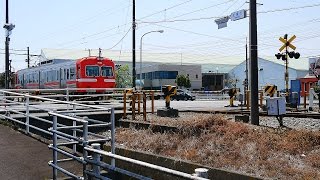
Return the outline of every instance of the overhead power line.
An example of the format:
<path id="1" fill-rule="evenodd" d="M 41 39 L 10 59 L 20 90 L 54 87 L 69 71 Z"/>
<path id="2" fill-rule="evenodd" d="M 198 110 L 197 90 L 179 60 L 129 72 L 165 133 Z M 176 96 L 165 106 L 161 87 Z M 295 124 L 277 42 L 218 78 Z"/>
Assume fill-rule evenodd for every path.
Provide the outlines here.
<path id="1" fill-rule="evenodd" d="M 195 21 L 204 20 L 208 20 L 221 18 L 223 16 L 217 16 L 203 17 L 199 18 L 181 19 L 174 19 L 174 18 L 183 16 L 188 14 L 191 13 L 196 12 L 202 10 L 207 8 L 203 8 L 204 9 L 201 9 L 184 14 L 177 16 L 173 18 L 170 18 L 170 20 L 152 21 L 146 22 L 147 21 L 142 21 L 139 23 L 147 23 L 151 24 L 156 23 L 162 23 L 179 22 Z M 319 4 L 308 5 L 304 6 L 288 8 L 278 9 L 263 11 L 262 11 L 256 13 L 263 14 L 268 13 L 272 13 L 284 11 L 288 11 L 292 10 L 308 8 L 316 7 L 320 6 L 320 2 Z M 219 4 L 216 5 L 218 5 L 225 4 L 223 3 Z M 208 8 L 212 7 L 213 6 L 209 6 Z M 243 6 L 242 4 L 241 8 Z M 229 2 L 228 0 L 227 2 Z"/>
<path id="2" fill-rule="evenodd" d="M 130 28 L 126 33 L 115 45 L 108 49 L 108 50 L 112 49 L 118 45 L 119 43 L 123 41 L 123 40 L 128 34 L 132 28 Z"/>
<path id="3" fill-rule="evenodd" d="M 320 2 L 319 4 L 308 5 L 297 7 L 286 8 L 280 9 L 270 10 L 257 12 L 260 14 L 269 13 L 276 12 L 287 11 L 300 9 L 309 8 L 316 7 L 320 6 Z"/>
<path id="4" fill-rule="evenodd" d="M 154 21 L 148 22 L 142 21 L 139 23 L 149 23 L 147 24 L 162 23 L 175 22 L 179 22 L 192 21 L 207 20 L 208 20 L 220 18 L 221 17 L 202 17 L 200 18 L 183 19 L 169 20 L 156 21 Z"/>
<path id="5" fill-rule="evenodd" d="M 144 19 L 152 16 L 166 11 L 180 6 L 188 3 L 192 1 L 193 0 L 187 0 L 187 1 L 180 3 L 170 7 L 166 8 L 163 10 L 150 14 L 139 19 Z"/>

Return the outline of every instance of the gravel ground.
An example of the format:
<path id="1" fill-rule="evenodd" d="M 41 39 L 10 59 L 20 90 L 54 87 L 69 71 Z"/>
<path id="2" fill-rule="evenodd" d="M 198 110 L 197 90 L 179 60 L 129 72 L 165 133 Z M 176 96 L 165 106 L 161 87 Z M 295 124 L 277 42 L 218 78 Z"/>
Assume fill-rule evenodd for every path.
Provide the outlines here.
<path id="1" fill-rule="evenodd" d="M 320 119 L 306 118 L 285 117 L 284 117 L 283 120 L 283 125 L 286 127 L 293 129 L 301 130 L 302 129 L 314 131 L 319 131 L 320 129 Z M 260 125 L 269 127 L 276 128 L 280 127 L 278 120 L 274 117 L 261 116 L 259 119 L 260 121 Z M 234 122 L 235 116 L 236 115 L 225 115 L 229 120 L 233 120 Z"/>
<path id="2" fill-rule="evenodd" d="M 319 131 L 320 129 L 320 119 L 306 118 L 285 117 L 284 116 L 283 121 L 284 126 L 292 129 L 296 129 L 298 130 L 302 129 L 314 131 Z M 269 127 L 276 128 L 280 127 L 278 120 L 274 117 L 261 116 L 259 119 L 260 119 L 260 125 Z M 152 114 L 147 114 L 147 120 L 155 123 L 160 121 L 158 120 L 164 120 L 168 118 L 160 117 L 156 116 L 158 115 Z M 194 113 L 179 113 L 179 117 L 175 118 L 170 118 L 173 120 L 177 120 L 186 118 L 193 114 Z M 230 120 L 235 121 L 235 115 L 233 115 L 225 114 L 226 119 Z M 143 121 L 142 116 L 137 115 L 135 120 L 142 121 Z M 131 116 L 128 116 L 129 119 L 131 119 Z"/>

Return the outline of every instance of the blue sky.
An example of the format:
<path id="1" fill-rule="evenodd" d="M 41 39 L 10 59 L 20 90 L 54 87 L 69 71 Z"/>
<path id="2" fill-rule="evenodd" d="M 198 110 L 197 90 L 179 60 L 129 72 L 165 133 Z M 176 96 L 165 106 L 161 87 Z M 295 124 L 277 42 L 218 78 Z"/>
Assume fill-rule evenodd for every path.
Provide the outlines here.
<path id="1" fill-rule="evenodd" d="M 10 22 L 16 25 L 11 37 L 10 48 L 17 50 L 25 49 L 29 46 L 32 54 L 39 54 L 42 48 L 71 49 L 95 49 L 100 48 L 127 51 L 131 51 L 131 40 L 132 0 L 57 0 L 53 1 L 35 0 L 24 1 L 20 0 L 10 0 Z M 248 4 L 243 0 L 163 0 L 159 1 L 143 0 L 136 0 L 137 36 L 136 46 L 138 51 L 141 36 L 148 31 L 164 29 L 164 34 L 155 33 L 145 36 L 143 40 L 144 52 L 198 54 L 201 63 L 201 57 L 208 55 L 215 55 L 223 61 L 224 56 L 245 56 L 245 39 L 248 35 L 249 22 L 248 18 L 237 21 L 228 21 L 228 28 L 218 29 L 214 21 L 216 17 L 228 15 L 239 9 L 248 9 Z M 319 14 L 320 0 L 283 0 L 279 1 L 271 0 L 261 0 L 257 2 L 264 4 L 258 6 L 258 13 L 259 57 L 270 57 L 277 53 L 281 44 L 278 38 L 286 33 L 290 36 L 294 34 L 298 37 L 293 43 L 303 57 L 320 55 L 318 44 L 320 33 L 320 19 Z M 11 55 L 12 62 L 15 70 L 26 67 L 25 56 Z M 0 12 L 1 22 L 5 23 L 5 1 L 2 1 Z M 0 52 L 4 53 L 4 29 L 0 33 L 1 39 Z M 4 71 L 4 55 L 0 53 L 0 71 Z M 272 12 L 273 10 L 295 8 L 292 10 L 288 10 Z M 295 9 L 297 7 L 309 6 L 314 4 L 314 7 Z M 25 53 L 18 51 L 11 51 L 11 53 Z"/>

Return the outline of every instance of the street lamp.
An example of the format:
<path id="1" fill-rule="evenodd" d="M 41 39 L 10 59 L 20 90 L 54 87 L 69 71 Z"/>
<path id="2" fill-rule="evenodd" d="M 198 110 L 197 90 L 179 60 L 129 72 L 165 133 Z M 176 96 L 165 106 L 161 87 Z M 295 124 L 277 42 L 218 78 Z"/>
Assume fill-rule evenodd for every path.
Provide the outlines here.
<path id="1" fill-rule="evenodd" d="M 155 32 L 163 33 L 165 31 L 163 30 L 159 30 L 155 31 L 151 31 L 146 33 L 141 36 L 140 43 L 140 74 L 139 79 L 140 83 L 140 87 L 142 90 L 142 40 L 145 35 Z"/>

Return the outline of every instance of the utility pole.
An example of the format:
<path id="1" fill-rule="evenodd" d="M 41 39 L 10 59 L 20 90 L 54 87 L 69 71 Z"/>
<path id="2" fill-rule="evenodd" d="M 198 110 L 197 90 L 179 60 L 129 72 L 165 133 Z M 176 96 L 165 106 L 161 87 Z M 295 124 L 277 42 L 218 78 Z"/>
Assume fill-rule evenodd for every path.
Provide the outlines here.
<path id="1" fill-rule="evenodd" d="M 9 78 L 10 80 L 9 75 L 9 43 L 10 39 L 9 38 L 9 34 L 6 34 L 5 47 L 5 89 L 9 89 Z M 6 23 L 4 24 L 9 24 L 9 4 L 8 0 L 6 0 Z"/>
<path id="2" fill-rule="evenodd" d="M 30 68 L 30 54 L 29 47 L 27 47 L 27 64 L 28 66 L 26 67 Z"/>
<path id="3" fill-rule="evenodd" d="M 251 117 L 251 123 L 255 125 L 259 125 L 259 117 L 258 96 L 258 62 L 257 41 L 257 13 L 256 9 L 257 3 L 256 5 L 256 0 L 250 0 L 250 16 L 249 23 L 250 21 L 249 29 L 250 29 L 249 33 L 250 35 L 249 39 L 250 43 L 250 75 L 251 99 L 250 97 L 251 103 L 250 115 Z"/>
<path id="4" fill-rule="evenodd" d="M 5 89 L 9 89 L 10 79 L 10 75 L 11 77 L 9 70 L 9 51 L 10 35 L 12 30 L 14 29 L 15 25 L 11 24 L 9 24 L 9 4 L 8 0 L 6 0 L 6 21 L 4 26 L 2 27 L 7 30 L 6 31 L 5 49 Z"/>
<path id="5" fill-rule="evenodd" d="M 246 65 L 246 71 L 245 69 L 246 76 L 244 84 L 244 96 L 245 102 L 244 100 L 244 105 L 246 105 L 247 101 L 247 93 L 246 93 L 248 90 L 248 50 L 247 41 L 247 37 L 246 39 L 246 43 L 245 47 L 246 57 L 245 55 L 246 59 L 245 61 Z"/>
<path id="6" fill-rule="evenodd" d="M 135 0 L 133 0 L 133 14 L 132 19 L 133 17 L 132 22 L 132 62 L 133 60 L 132 65 L 132 87 L 135 88 L 136 86 L 136 81 L 135 83 L 136 79 L 136 51 L 135 34 L 136 27 L 135 16 Z"/>

